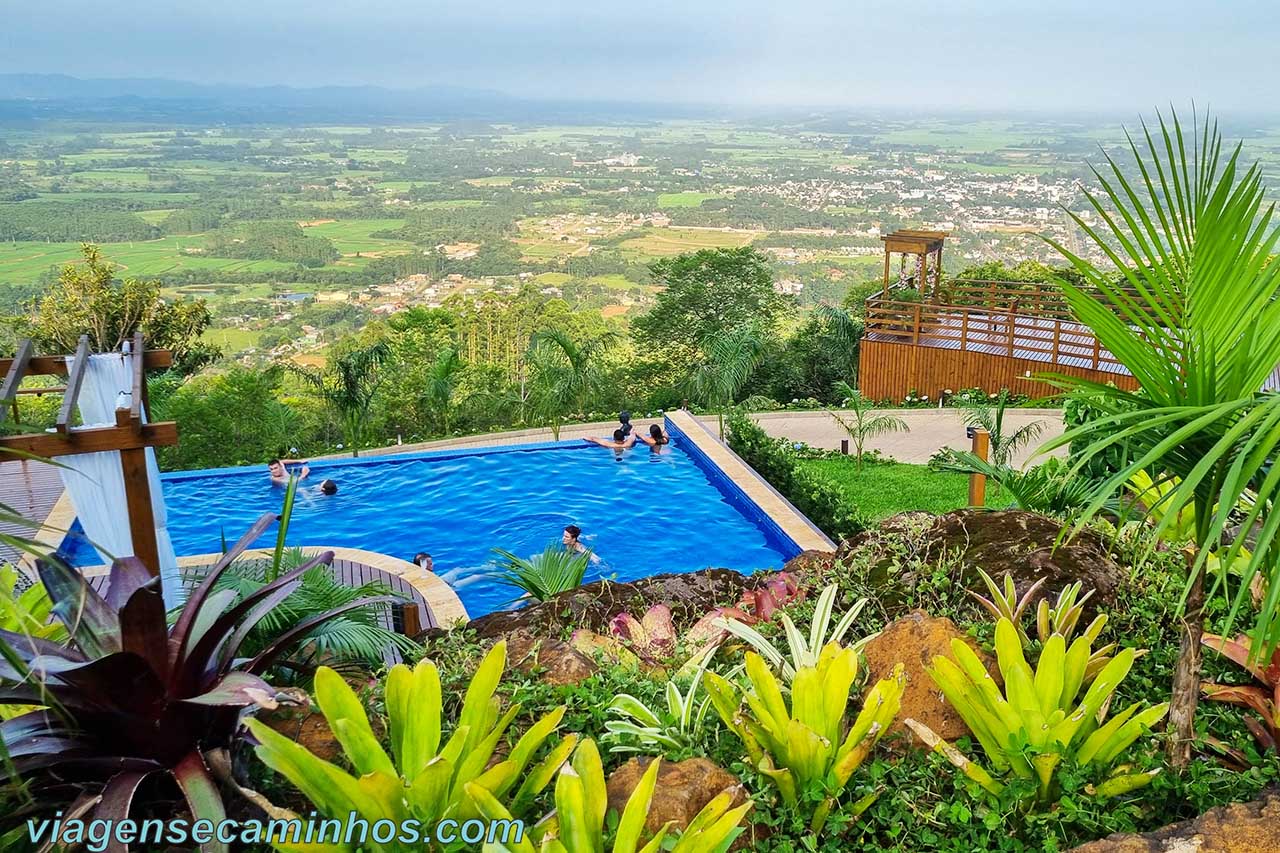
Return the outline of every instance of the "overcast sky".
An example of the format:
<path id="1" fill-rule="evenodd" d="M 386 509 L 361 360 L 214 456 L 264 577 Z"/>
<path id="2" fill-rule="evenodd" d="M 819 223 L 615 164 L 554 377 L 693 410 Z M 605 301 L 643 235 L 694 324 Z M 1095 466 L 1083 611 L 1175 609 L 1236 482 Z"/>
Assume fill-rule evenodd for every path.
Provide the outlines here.
<path id="1" fill-rule="evenodd" d="M 262 85 L 372 84 L 408 88 L 439 84 L 500 90 L 519 96 L 765 105 L 824 105 L 1144 111 L 1158 105 L 1196 101 L 1223 110 L 1280 109 L 1280 18 L 1273 0 L 1163 0 L 937 0 L 928 4 L 855 0 L 578 0 L 469 0 L 449 3 L 406 0 L 221 0 L 191 3 L 172 0 L 0 0 L 0 72 L 54 72 L 83 77 L 150 77 Z"/>

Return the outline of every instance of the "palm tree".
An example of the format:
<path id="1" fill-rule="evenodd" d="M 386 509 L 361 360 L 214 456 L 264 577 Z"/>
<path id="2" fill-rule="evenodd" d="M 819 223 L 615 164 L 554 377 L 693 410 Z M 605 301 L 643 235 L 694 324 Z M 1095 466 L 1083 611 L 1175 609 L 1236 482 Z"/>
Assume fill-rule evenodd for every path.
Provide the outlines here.
<path id="1" fill-rule="evenodd" d="M 365 428 L 373 398 L 381 381 L 380 367 L 390 355 L 390 349 L 386 342 L 378 342 L 367 347 L 351 351 L 331 359 L 325 372 L 289 363 L 289 369 L 302 379 L 316 397 L 334 409 L 342 423 L 345 440 L 356 457 L 364 440 Z"/>
<path id="2" fill-rule="evenodd" d="M 858 372 L 858 361 L 860 349 L 860 342 L 865 330 L 863 321 L 859 318 L 855 317 L 845 308 L 825 305 L 821 305 L 814 309 L 814 314 L 826 325 L 831 343 L 840 355 L 849 376 L 856 376 Z"/>
<path id="3" fill-rule="evenodd" d="M 847 382 L 839 381 L 833 385 L 834 392 L 842 398 L 845 414 L 832 410 L 827 411 L 849 435 L 854 447 L 856 470 L 861 471 L 862 467 L 865 442 L 869 439 L 889 433 L 909 431 L 909 426 L 902 418 L 875 410 L 873 404 L 865 399 L 858 390 L 851 387 Z"/>
<path id="4" fill-rule="evenodd" d="M 684 383 L 687 395 L 700 404 L 717 412 L 720 439 L 724 439 L 724 410 L 731 405 L 763 359 L 765 347 L 763 337 L 756 327 L 748 325 L 712 334 L 701 343 L 702 358 L 692 365 Z"/>
<path id="5" fill-rule="evenodd" d="M 1035 440 L 1042 434 L 1044 425 L 1041 421 L 1031 422 L 1010 432 L 1006 431 L 1005 422 L 1009 396 L 1007 389 L 1001 389 L 994 405 L 983 403 L 966 406 L 962 409 L 962 417 L 966 426 L 984 429 L 989 435 L 989 459 L 996 467 L 1009 467 L 1013 456 L 1026 445 Z"/>
<path id="6" fill-rule="evenodd" d="M 1088 283 L 1088 290 L 1065 281 L 1061 284 L 1075 316 L 1094 331 L 1102 345 L 1127 367 L 1142 388 L 1141 395 L 1083 379 L 1056 377 L 1058 386 L 1088 393 L 1104 415 L 1069 431 L 1048 447 L 1086 443 L 1072 468 L 1075 472 L 1123 442 L 1132 460 L 1096 485 L 1079 525 L 1121 492 L 1136 473 L 1146 470 L 1156 482 L 1178 483 L 1163 496 L 1157 534 L 1190 507 L 1195 511 L 1194 543 L 1187 549 L 1188 576 L 1180 628 L 1182 642 L 1171 695 L 1169 759 L 1179 769 L 1189 763 L 1200 680 L 1200 643 L 1206 594 L 1231 602 L 1224 633 L 1249 600 L 1251 581 L 1262 575 L 1268 591 L 1253 628 L 1252 647 L 1265 658 L 1280 640 L 1280 579 L 1277 572 L 1279 513 L 1272 512 L 1280 489 L 1280 467 L 1273 467 L 1280 441 L 1280 393 L 1259 391 L 1280 360 L 1280 263 L 1269 262 L 1280 234 L 1273 226 L 1274 205 L 1265 206 L 1259 166 L 1241 167 L 1239 145 L 1224 159 L 1217 123 L 1193 124 L 1189 139 L 1175 115 L 1170 126 L 1162 117 L 1157 137 L 1144 124 L 1145 152 L 1129 138 L 1137 173 L 1127 177 L 1109 156 L 1105 173 L 1095 170 L 1103 191 L 1086 194 L 1102 224 L 1096 228 L 1071 213 L 1077 225 L 1110 261 L 1104 269 L 1050 240 Z M 1233 592 L 1230 573 L 1215 573 L 1211 590 L 1204 589 L 1207 560 L 1213 555 L 1244 570 Z M 1252 544 L 1227 532 L 1228 523 L 1250 533 Z"/>
<path id="7" fill-rule="evenodd" d="M 453 396 L 464 366 L 456 350 L 450 346 L 440 351 L 435 360 L 427 369 L 423 390 L 423 399 L 429 411 L 434 415 L 443 434 L 448 434 L 450 425 L 450 416 L 453 405 Z"/>
<path id="8" fill-rule="evenodd" d="M 601 390 L 604 374 L 601 363 L 601 356 L 614 342 L 616 335 L 610 333 L 579 343 L 563 330 L 548 329 L 536 333 L 532 338 L 528 356 L 534 408 L 538 415 L 549 422 L 555 440 L 559 440 L 560 429 L 566 415 L 584 416 L 589 401 Z"/>

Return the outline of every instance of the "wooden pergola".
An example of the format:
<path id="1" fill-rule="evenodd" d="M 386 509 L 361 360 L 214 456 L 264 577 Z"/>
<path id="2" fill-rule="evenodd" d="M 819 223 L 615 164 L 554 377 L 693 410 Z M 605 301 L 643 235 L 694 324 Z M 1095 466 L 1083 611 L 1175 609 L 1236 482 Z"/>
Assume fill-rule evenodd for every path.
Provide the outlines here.
<path id="1" fill-rule="evenodd" d="M 908 257 L 914 257 L 918 289 L 923 297 L 932 272 L 934 286 L 942 282 L 942 259 L 943 243 L 949 232 L 926 230 L 901 229 L 880 238 L 884 244 L 884 256 L 883 295 L 887 296 L 891 286 L 891 257 L 895 254 L 900 255 L 904 266 Z M 934 258 L 933 268 L 930 270 L 930 257 Z"/>
<path id="2" fill-rule="evenodd" d="M 39 457 L 49 459 L 92 452 L 119 451 L 127 503 L 128 518 L 134 553 L 155 576 L 159 574 L 160 564 L 147 465 L 146 448 L 177 444 L 177 425 L 172 421 L 148 423 L 144 420 L 148 404 L 145 370 L 166 368 L 172 365 L 172 353 L 166 350 L 145 350 L 143 334 L 137 331 L 129 344 L 133 357 L 130 406 L 116 409 L 114 425 L 77 427 L 71 426 L 90 354 L 88 336 L 81 336 L 75 354 L 68 356 L 35 356 L 30 339 L 20 340 L 14 358 L 0 359 L 0 372 L 5 376 L 0 389 L 0 421 L 11 406 L 16 411 L 17 396 L 28 393 L 62 393 L 62 403 L 53 431 L 0 437 L 0 459 Z M 23 389 L 19 386 L 27 376 L 66 377 L 64 386 Z"/>

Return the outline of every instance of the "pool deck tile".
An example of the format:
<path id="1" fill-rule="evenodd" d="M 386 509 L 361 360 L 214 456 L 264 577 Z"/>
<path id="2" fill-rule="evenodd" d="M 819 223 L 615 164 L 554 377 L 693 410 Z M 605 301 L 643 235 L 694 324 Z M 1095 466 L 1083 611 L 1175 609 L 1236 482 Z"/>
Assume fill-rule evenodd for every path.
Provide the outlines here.
<path id="1" fill-rule="evenodd" d="M 710 431 L 703 422 L 686 411 L 668 412 L 666 416 L 733 483 L 801 549 L 828 552 L 836 551 L 836 545 L 808 519 Z"/>

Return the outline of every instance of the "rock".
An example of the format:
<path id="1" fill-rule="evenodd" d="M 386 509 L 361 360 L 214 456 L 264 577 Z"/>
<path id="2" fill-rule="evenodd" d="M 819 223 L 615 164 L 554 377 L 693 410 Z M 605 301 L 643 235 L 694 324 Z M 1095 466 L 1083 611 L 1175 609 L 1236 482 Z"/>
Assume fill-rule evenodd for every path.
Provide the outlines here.
<path id="1" fill-rule="evenodd" d="M 953 579 L 969 589 L 988 594 L 975 569 L 981 568 L 999 583 L 1007 572 L 1011 576 L 1020 595 L 1041 578 L 1048 578 L 1036 598 L 1055 597 L 1060 590 L 1076 581 L 1082 582 L 1085 591 L 1096 590 L 1086 607 L 1086 621 L 1092 617 L 1096 608 L 1112 605 L 1126 573 L 1112 557 L 1105 538 L 1090 530 L 1081 531 L 1071 539 L 1057 542 L 1064 525 L 1052 518 L 1021 510 L 992 511 L 963 508 L 937 517 L 921 531 L 914 513 L 885 520 L 879 530 L 865 533 L 841 546 L 841 557 L 849 558 L 860 548 L 882 548 L 887 539 L 907 535 L 920 561 L 932 566 L 944 555 L 958 556 L 960 576 Z M 882 593 L 882 601 L 891 612 L 908 608 L 916 579 L 910 570 L 895 572 L 900 562 L 887 556 L 873 568 L 869 580 Z"/>
<path id="2" fill-rule="evenodd" d="M 282 707 L 272 711 L 259 713 L 257 718 L 274 730 L 296 742 L 310 751 L 313 755 L 327 762 L 335 762 L 342 754 L 342 749 L 323 714 L 307 706 L 302 708 L 290 707 Z"/>
<path id="3" fill-rule="evenodd" d="M 738 779 L 707 759 L 699 757 L 677 762 L 664 761 L 658 772 L 658 778 L 646 823 L 647 830 L 651 835 L 669 821 L 673 822 L 672 829 L 683 829 L 709 801 L 726 789 L 733 789 L 735 806 L 746 801 L 745 790 Z M 607 780 L 608 807 L 621 812 L 652 758 L 645 757 L 632 759 L 613 772 Z"/>
<path id="4" fill-rule="evenodd" d="M 821 576 L 832 569 L 836 563 L 836 553 L 816 550 L 807 550 L 787 561 L 781 571 L 795 575 L 803 582 Z"/>
<path id="5" fill-rule="evenodd" d="M 926 671 L 936 656 L 943 655 L 954 660 L 950 642 L 957 637 L 966 641 L 984 663 L 998 683 L 1002 680 L 995 662 L 970 639 L 963 634 L 949 618 L 933 618 L 923 611 L 917 610 L 891 623 L 866 645 L 864 652 L 868 669 L 868 684 L 889 677 L 895 665 L 903 664 L 907 679 L 900 713 L 889 730 L 890 734 L 907 731 L 901 721 L 911 718 L 933 730 L 937 735 L 949 741 L 967 735 L 969 731 L 964 721 L 943 695 Z"/>
<path id="6" fill-rule="evenodd" d="M 1280 850 L 1280 793 L 1272 792 L 1258 800 L 1241 804 L 1232 804 L 1212 809 L 1197 819 L 1174 824 L 1147 834 L 1117 834 L 1074 848 L 1073 853 L 1275 853 Z"/>
<path id="7" fill-rule="evenodd" d="M 564 641 L 537 637 L 525 630 L 518 630 L 507 638 L 507 655 L 510 668 L 526 672 L 539 671 L 542 681 L 555 686 L 576 685 L 589 678 L 598 671 L 598 667 L 593 660 Z"/>
<path id="8" fill-rule="evenodd" d="M 522 629 L 543 637 L 561 635 L 580 628 L 608 635 L 610 620 L 619 613 L 643 614 L 651 605 L 662 603 L 670 607 L 676 626 L 683 631 L 715 606 L 735 604 L 745 591 L 760 582 L 760 576 L 749 577 L 728 569 L 707 569 L 684 574 L 661 574 L 628 583 L 619 583 L 607 580 L 588 584 L 560 594 L 546 601 L 511 611 L 500 611 L 474 619 L 467 625 L 482 639 L 500 639 Z"/>

